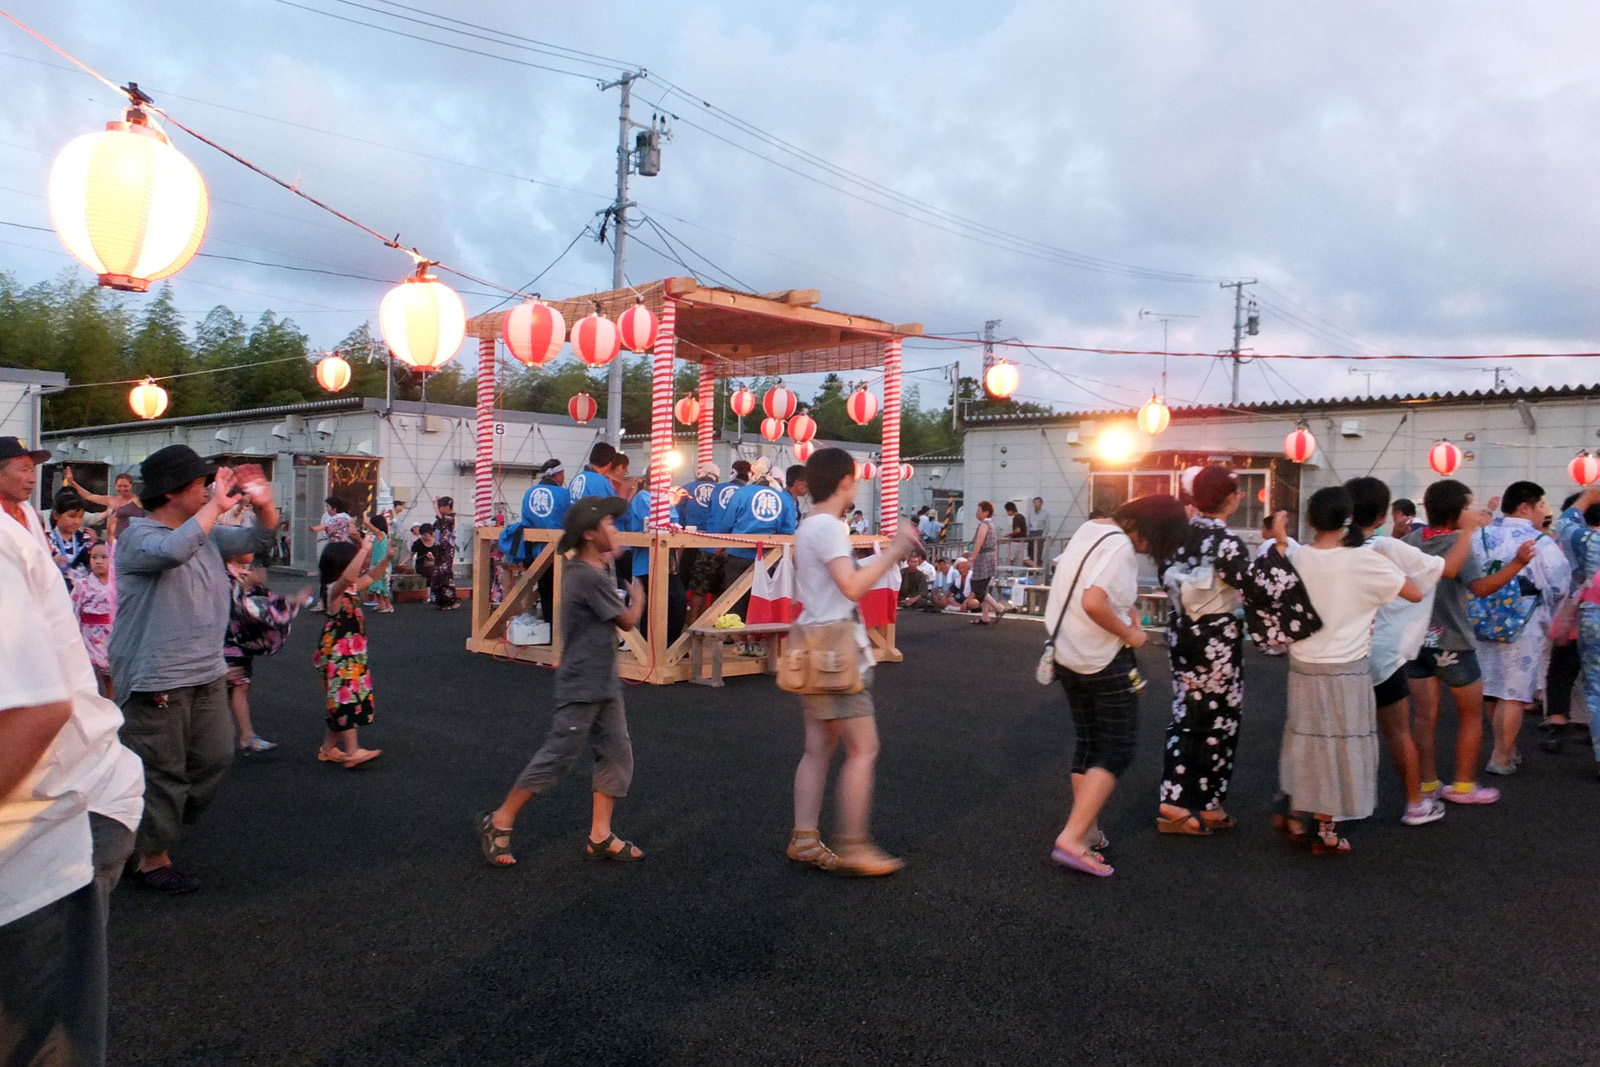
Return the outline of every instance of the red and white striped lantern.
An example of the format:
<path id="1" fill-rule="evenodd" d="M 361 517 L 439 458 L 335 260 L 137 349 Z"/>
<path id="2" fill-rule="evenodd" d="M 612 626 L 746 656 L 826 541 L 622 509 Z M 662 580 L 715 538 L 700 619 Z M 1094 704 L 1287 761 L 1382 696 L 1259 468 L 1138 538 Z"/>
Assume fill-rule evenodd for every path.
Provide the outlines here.
<path id="1" fill-rule="evenodd" d="M 586 364 L 597 367 L 607 365 L 618 355 L 621 345 L 621 339 L 616 324 L 594 312 L 583 318 L 572 327 L 570 340 L 575 353 Z"/>
<path id="2" fill-rule="evenodd" d="M 807 463 L 814 451 L 815 447 L 813 443 L 809 441 L 798 441 L 793 446 L 791 450 L 793 457 L 797 463 Z"/>
<path id="3" fill-rule="evenodd" d="M 755 409 L 756 397 L 752 391 L 742 386 L 729 395 L 729 405 L 734 414 L 742 419 L 750 414 Z"/>
<path id="4" fill-rule="evenodd" d="M 347 361 L 335 353 L 326 357 L 315 366 L 315 378 L 320 386 L 330 392 L 339 392 L 349 384 L 352 376 L 352 369 Z"/>
<path id="5" fill-rule="evenodd" d="M 586 424 L 594 418 L 597 411 L 597 404 L 594 398 L 589 394 L 580 392 L 570 399 L 568 405 L 568 411 L 573 420 L 579 424 Z"/>
<path id="6" fill-rule="evenodd" d="M 1600 457 L 1591 454 L 1587 450 L 1583 450 L 1569 463 L 1568 470 L 1569 475 L 1575 483 L 1581 486 L 1587 486 L 1600 479 Z"/>
<path id="7" fill-rule="evenodd" d="M 857 462 L 855 466 L 856 472 L 856 476 L 859 481 L 871 481 L 876 473 L 876 466 L 870 461 L 865 462 Z"/>
<path id="8" fill-rule="evenodd" d="M 803 412 L 788 420 L 788 431 L 791 439 L 797 443 L 809 442 L 814 439 L 817 431 L 816 420 Z"/>
<path id="9" fill-rule="evenodd" d="M 698 399 L 692 395 L 685 395 L 674 404 L 674 416 L 680 424 L 693 425 L 698 422 L 700 415 L 700 405 Z"/>
<path id="10" fill-rule="evenodd" d="M 768 417 L 761 422 L 760 432 L 767 440 L 775 442 L 783 436 L 786 427 L 784 420 L 773 417 Z"/>
<path id="11" fill-rule="evenodd" d="M 880 406 L 877 397 L 867 389 L 862 388 L 855 391 L 848 399 L 846 403 L 846 408 L 848 416 L 859 425 L 867 425 L 877 416 Z"/>
<path id="12" fill-rule="evenodd" d="M 1306 428 L 1298 428 L 1286 436 L 1284 440 L 1284 453 L 1287 458 L 1296 463 L 1304 463 L 1315 453 L 1317 444 L 1315 437 Z"/>
<path id="13" fill-rule="evenodd" d="M 914 477 L 915 469 L 913 465 L 909 463 L 902 463 L 900 466 L 900 480 L 904 482 L 909 482 Z"/>
<path id="14" fill-rule="evenodd" d="M 502 322 L 502 336 L 513 357 L 527 365 L 534 366 L 548 363 L 556 357 L 565 341 L 567 330 L 564 317 L 555 309 L 539 301 L 527 301 L 508 311 Z"/>
<path id="15" fill-rule="evenodd" d="M 788 419 L 795 413 L 797 405 L 797 399 L 793 391 L 783 386 L 777 386 L 767 391 L 763 399 L 763 407 L 766 414 L 769 418 L 782 421 Z"/>
<path id="16" fill-rule="evenodd" d="M 617 321 L 621 344 L 633 352 L 643 352 L 651 349 L 655 341 L 658 329 L 658 325 L 655 315 L 642 303 L 638 303 L 622 312 Z"/>
<path id="17" fill-rule="evenodd" d="M 1448 477 L 1456 471 L 1462 460 L 1462 453 L 1460 449 L 1448 441 L 1442 440 L 1432 447 L 1428 454 L 1428 461 L 1430 468 L 1443 477 Z"/>

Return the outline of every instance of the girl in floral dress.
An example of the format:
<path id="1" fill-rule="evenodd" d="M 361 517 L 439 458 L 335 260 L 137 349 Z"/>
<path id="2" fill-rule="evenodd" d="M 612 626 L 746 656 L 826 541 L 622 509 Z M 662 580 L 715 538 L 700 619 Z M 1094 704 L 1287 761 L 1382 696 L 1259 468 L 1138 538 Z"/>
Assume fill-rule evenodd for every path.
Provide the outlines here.
<path id="1" fill-rule="evenodd" d="M 385 571 L 394 554 L 394 548 L 368 570 L 375 539 L 369 530 L 359 548 L 348 542 L 331 543 L 321 556 L 321 578 L 327 589 L 327 619 L 314 663 L 326 685 L 326 734 L 317 758 L 353 768 L 377 757 L 382 750 L 360 748 L 356 728 L 373 722 L 374 700 L 367 664 L 367 641 L 360 603 L 363 592 Z"/>
<path id="2" fill-rule="evenodd" d="M 112 694 L 108 652 L 115 610 L 115 592 L 111 577 L 111 556 L 107 544 L 99 543 L 89 551 L 89 572 L 80 577 L 72 589 L 72 599 L 82 635 L 102 695 L 110 699 Z"/>

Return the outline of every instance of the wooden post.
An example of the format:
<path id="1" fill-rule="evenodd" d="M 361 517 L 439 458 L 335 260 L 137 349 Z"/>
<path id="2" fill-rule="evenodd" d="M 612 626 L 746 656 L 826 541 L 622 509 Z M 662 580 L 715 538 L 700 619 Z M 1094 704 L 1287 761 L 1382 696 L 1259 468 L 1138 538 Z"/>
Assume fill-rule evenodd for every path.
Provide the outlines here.
<path id="1" fill-rule="evenodd" d="M 901 406 L 902 383 L 901 379 L 902 347 L 900 337 L 893 337 L 884 344 L 884 392 L 881 460 L 879 473 L 880 485 L 879 532 L 889 538 L 895 534 L 899 517 Z"/>

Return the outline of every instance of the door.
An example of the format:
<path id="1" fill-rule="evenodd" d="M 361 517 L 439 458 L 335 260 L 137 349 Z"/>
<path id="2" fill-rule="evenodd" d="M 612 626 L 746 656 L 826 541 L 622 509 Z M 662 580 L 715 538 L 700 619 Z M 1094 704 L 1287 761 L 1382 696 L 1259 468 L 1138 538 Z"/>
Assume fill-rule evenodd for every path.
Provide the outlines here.
<path id="1" fill-rule="evenodd" d="M 327 482 L 327 468 L 323 466 L 295 466 L 294 471 L 294 495 L 291 531 L 291 567 L 308 572 L 315 572 L 318 565 L 316 536 L 310 529 L 311 525 L 320 523 L 325 513 L 325 500 L 328 495 Z"/>

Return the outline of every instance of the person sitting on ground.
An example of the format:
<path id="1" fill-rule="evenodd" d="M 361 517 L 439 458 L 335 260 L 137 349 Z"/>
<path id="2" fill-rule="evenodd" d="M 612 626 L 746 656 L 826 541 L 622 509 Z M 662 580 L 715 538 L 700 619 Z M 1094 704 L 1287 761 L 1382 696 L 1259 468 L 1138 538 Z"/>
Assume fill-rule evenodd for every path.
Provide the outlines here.
<path id="1" fill-rule="evenodd" d="M 965 556 L 956 558 L 953 571 L 956 577 L 951 586 L 951 602 L 957 611 L 968 613 L 981 611 L 981 602 L 974 594 L 971 575 L 972 565 L 969 559 Z"/>
<path id="2" fill-rule="evenodd" d="M 950 559 L 942 558 L 933 563 L 934 576 L 930 581 L 930 590 L 929 603 L 925 610 L 934 611 L 941 611 L 953 605 L 953 587 L 959 576 L 953 568 Z"/>
<path id="3" fill-rule="evenodd" d="M 849 526 L 851 533 L 855 535 L 864 535 L 868 533 L 869 528 L 863 512 L 859 510 L 855 510 L 852 514 L 850 519 Z"/>
<path id="4" fill-rule="evenodd" d="M 920 553 L 914 553 L 907 560 L 901 572 L 901 587 L 899 591 L 899 606 L 903 609 L 923 609 L 931 604 L 932 592 L 925 574 L 918 565 Z"/>
<path id="5" fill-rule="evenodd" d="M 481 852 L 489 864 L 506 869 L 517 862 L 511 850 L 511 836 L 518 814 L 530 800 L 556 786 L 590 744 L 594 752 L 591 825 L 584 849 L 590 859 L 629 862 L 644 859 L 643 850 L 614 834 L 611 821 L 617 799 L 627 796 L 633 775 L 634 759 L 616 661 L 618 633 L 637 627 L 645 602 L 642 584 L 631 581 L 626 604 L 619 596 L 609 568 L 610 557 L 618 552 L 615 521 L 626 507 L 620 498 L 589 497 L 575 501 L 565 517 L 559 551 L 575 553 L 562 582 L 561 622 L 562 658 L 554 680 L 555 711 L 546 740 L 519 775 L 499 807 L 478 815 L 477 831 Z"/>

